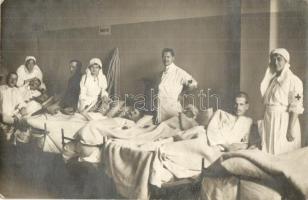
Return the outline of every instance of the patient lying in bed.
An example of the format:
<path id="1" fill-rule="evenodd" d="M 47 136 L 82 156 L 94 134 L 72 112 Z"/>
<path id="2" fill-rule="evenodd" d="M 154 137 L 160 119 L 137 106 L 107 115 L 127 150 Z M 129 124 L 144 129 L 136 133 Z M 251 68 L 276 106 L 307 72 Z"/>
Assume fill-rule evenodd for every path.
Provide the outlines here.
<path id="1" fill-rule="evenodd" d="M 27 119 L 27 124 L 30 128 L 36 132 L 40 130 L 44 130 L 46 125 L 48 133 L 45 140 L 40 140 L 39 144 L 45 152 L 60 153 L 62 152 L 62 148 L 61 129 L 63 129 L 66 137 L 73 137 L 77 131 L 88 123 L 93 120 L 99 120 L 106 119 L 106 124 L 113 124 L 118 127 L 116 120 L 109 119 L 108 121 L 107 116 L 104 116 L 100 113 L 94 113 L 90 112 L 84 113 L 76 113 L 69 115 L 63 114 L 60 112 L 52 115 L 50 114 L 45 114 L 41 115 L 33 116 Z M 111 110 L 106 114 L 112 117 L 118 116 L 119 117 L 124 115 L 125 111 L 123 107 L 124 102 L 120 102 L 113 104 Z M 121 119 L 117 122 L 120 123 Z"/>
<path id="2" fill-rule="evenodd" d="M 172 138 L 178 139 L 160 143 L 157 141 L 145 143 L 141 145 L 134 145 L 116 141 L 107 143 L 104 151 L 104 162 L 108 173 L 114 180 L 119 191 L 124 197 L 131 198 L 148 198 L 148 184 L 158 187 L 160 187 L 165 183 L 176 179 L 193 177 L 201 174 L 202 164 L 202 159 L 204 159 L 204 167 L 208 166 L 220 157 L 224 151 L 230 151 L 242 148 L 247 148 L 248 145 L 246 141 L 249 137 L 250 127 L 252 124 L 252 120 L 246 117 L 242 116 L 240 112 L 235 112 L 239 115 L 233 115 L 223 111 L 218 110 L 212 118 L 208 127 L 207 133 L 210 133 L 209 140 L 204 127 L 200 126 L 196 123 L 190 124 L 186 129 L 181 130 L 181 126 L 177 124 L 179 117 L 175 117 L 160 124 L 163 125 L 172 120 L 171 127 L 175 127 L 176 133 Z M 246 105 L 246 99 L 243 100 L 242 106 Z M 128 160 L 124 155 L 129 156 L 132 160 Z M 119 177 L 127 177 L 124 181 Z M 135 180 L 143 180 L 143 184 Z M 190 117 L 185 122 L 192 121 Z M 216 134 L 220 134 L 216 138 Z M 222 149 L 223 146 L 227 149 Z"/>
<path id="3" fill-rule="evenodd" d="M 153 124 L 152 116 L 148 115 L 144 116 L 136 109 L 132 107 L 126 107 L 126 109 L 118 115 L 120 117 L 101 119 L 103 120 L 93 120 L 80 129 L 74 137 L 77 140 L 78 148 L 72 143 L 67 146 L 64 155 L 67 159 L 73 147 L 77 152 L 77 154 L 83 161 L 93 153 L 98 151 L 98 149 L 95 145 L 104 143 L 108 139 L 117 139 L 130 141 L 132 143 L 141 145 L 146 144 L 149 142 L 165 138 L 174 137 L 175 140 L 183 139 L 183 137 L 193 137 L 190 135 L 181 134 L 183 130 L 189 129 L 198 125 L 194 119 L 193 119 L 196 113 L 190 107 L 183 113 L 179 113 L 179 116 L 170 119 L 157 126 Z"/>
<path id="4" fill-rule="evenodd" d="M 195 139 L 163 144 L 160 149 L 160 153 L 158 159 L 161 164 L 160 169 L 156 171 L 164 171 L 162 169 L 166 169 L 163 174 L 155 173 L 150 182 L 151 184 L 159 187 L 168 180 L 164 180 L 168 173 L 169 173 L 170 180 L 180 178 L 188 178 L 200 174 L 203 167 L 207 167 L 220 157 L 224 152 L 231 151 L 235 151 L 254 147 L 258 141 L 254 141 L 252 129 L 252 119 L 244 116 L 244 115 L 248 109 L 248 97 L 241 93 L 235 99 L 235 107 L 234 115 L 218 109 L 212 117 L 207 130 L 207 137 L 200 137 Z M 204 159 L 204 163 L 202 163 L 202 159 Z M 201 168 L 201 162 L 203 165 Z"/>

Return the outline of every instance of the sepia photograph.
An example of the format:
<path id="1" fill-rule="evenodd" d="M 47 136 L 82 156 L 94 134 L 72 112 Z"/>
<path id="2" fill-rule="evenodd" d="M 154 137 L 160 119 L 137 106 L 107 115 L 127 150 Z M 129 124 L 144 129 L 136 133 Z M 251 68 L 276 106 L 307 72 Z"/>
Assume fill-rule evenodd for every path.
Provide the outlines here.
<path id="1" fill-rule="evenodd" d="M 308 199 L 308 80 L 308 0 L 0 0 L 0 199 L 147 199 L 220 200 L 303 200 Z"/>

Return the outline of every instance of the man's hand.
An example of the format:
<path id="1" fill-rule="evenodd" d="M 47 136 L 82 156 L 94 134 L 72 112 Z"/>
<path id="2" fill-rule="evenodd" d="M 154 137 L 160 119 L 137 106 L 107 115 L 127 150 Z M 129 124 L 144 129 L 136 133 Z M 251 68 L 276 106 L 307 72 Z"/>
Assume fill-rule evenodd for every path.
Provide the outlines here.
<path id="1" fill-rule="evenodd" d="M 196 88 L 197 88 L 197 81 L 196 81 L 193 79 L 192 79 L 188 81 L 187 86 L 188 90 L 192 90 Z"/>

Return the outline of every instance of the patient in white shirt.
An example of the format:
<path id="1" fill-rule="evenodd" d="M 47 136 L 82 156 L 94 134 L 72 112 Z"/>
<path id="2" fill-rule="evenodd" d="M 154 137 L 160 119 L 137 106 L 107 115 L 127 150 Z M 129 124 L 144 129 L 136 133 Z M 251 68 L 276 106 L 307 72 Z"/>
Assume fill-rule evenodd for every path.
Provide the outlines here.
<path id="1" fill-rule="evenodd" d="M 244 149 L 248 148 L 248 142 L 250 135 L 251 129 L 253 124 L 253 120 L 245 115 L 249 107 L 248 99 L 248 95 L 244 92 L 240 92 L 240 93 L 236 95 L 234 103 L 234 113 L 232 114 L 226 112 L 221 110 L 217 110 L 214 114 L 208 126 L 207 131 L 207 136 L 209 145 L 218 147 L 222 151 L 230 151 Z"/>

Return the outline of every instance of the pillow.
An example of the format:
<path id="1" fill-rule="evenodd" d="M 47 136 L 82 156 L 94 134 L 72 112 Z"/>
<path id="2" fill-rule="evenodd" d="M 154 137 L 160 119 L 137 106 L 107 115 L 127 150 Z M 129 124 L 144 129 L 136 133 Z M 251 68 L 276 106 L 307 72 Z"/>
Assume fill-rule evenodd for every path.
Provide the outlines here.
<path id="1" fill-rule="evenodd" d="M 197 121 L 199 124 L 205 126 L 203 127 L 207 127 L 211 118 L 212 118 L 213 114 L 214 114 L 213 109 L 214 108 L 209 108 L 205 110 L 201 110 L 200 109 L 199 114 L 197 118 Z"/>
<path id="2" fill-rule="evenodd" d="M 151 115 L 144 115 L 143 117 L 139 119 L 136 123 L 137 126 L 142 127 L 146 126 L 147 125 L 152 125 L 153 123 L 153 116 Z"/>

